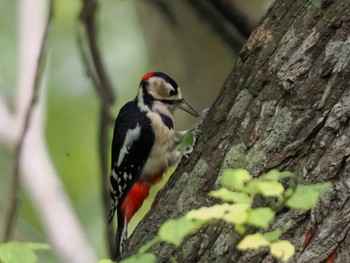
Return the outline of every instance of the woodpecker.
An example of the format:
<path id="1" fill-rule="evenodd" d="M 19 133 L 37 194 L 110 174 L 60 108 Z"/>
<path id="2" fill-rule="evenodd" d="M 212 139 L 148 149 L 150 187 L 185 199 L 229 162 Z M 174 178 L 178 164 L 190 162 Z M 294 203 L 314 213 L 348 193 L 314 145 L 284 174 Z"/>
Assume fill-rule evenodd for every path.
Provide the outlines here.
<path id="1" fill-rule="evenodd" d="M 179 140 L 179 137 L 183 137 L 185 133 L 181 133 L 176 134 L 174 128 L 174 109 L 179 108 L 197 117 L 200 115 L 182 98 L 181 90 L 177 83 L 170 77 L 164 73 L 160 72 L 150 72 L 143 76 L 140 83 L 137 95 L 135 99 L 125 104 L 120 110 L 115 122 L 114 132 L 112 144 L 112 156 L 110 180 L 111 186 L 110 192 L 112 200 L 111 210 L 109 218 L 109 224 L 113 221 L 115 212 L 117 212 L 117 228 L 114 259 L 116 259 L 123 251 L 127 237 L 127 224 L 140 207 L 149 194 L 150 188 L 160 180 L 167 169 L 181 159 L 182 155 L 175 151 L 175 147 Z"/>

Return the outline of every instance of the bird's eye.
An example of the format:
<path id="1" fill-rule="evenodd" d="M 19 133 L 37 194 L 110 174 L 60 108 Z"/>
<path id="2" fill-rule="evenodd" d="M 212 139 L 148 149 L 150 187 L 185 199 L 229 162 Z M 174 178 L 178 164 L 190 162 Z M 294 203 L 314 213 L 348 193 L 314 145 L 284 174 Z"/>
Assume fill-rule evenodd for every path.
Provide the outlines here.
<path id="1" fill-rule="evenodd" d="M 170 90 L 169 92 L 169 96 L 173 96 L 177 94 L 178 93 L 174 90 Z"/>

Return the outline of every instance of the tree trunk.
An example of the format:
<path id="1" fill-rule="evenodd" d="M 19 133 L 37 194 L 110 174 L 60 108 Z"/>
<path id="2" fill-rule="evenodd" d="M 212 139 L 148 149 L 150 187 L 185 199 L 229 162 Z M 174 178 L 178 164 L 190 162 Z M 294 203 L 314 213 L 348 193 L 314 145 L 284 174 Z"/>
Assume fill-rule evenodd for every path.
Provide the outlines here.
<path id="1" fill-rule="evenodd" d="M 150 211 L 141 222 L 129 240 L 126 254 L 135 253 L 140 246 L 154 237 L 160 225 L 169 218 L 176 218 L 192 209 L 213 204 L 213 200 L 207 196 L 208 192 L 218 187 L 218 176 L 223 168 L 246 168 L 256 177 L 273 168 L 295 172 L 302 183 L 328 182 L 332 183 L 332 190 L 321 198 L 318 207 L 309 212 L 285 212 L 278 215 L 273 225 L 278 225 L 293 218 L 294 224 L 282 237 L 294 243 L 297 251 L 291 262 L 321 262 L 332 256 L 337 257 L 336 262 L 349 262 L 350 254 L 350 157 L 350 4 L 349 0 L 308 1 L 304 0 L 277 0 L 264 17 L 240 53 L 240 60 L 230 74 L 219 95 L 200 128 L 202 132 L 189 159 L 183 160 L 165 187 L 158 194 Z M 240 237 L 227 224 L 221 223 L 201 229 L 186 240 L 179 248 L 164 243 L 154 246 L 153 251 L 160 262 L 168 262 L 171 255 L 179 262 L 274 262 L 265 251 L 238 252 L 235 247 Z M 307 233 L 311 238 L 307 245 L 303 244 Z"/>

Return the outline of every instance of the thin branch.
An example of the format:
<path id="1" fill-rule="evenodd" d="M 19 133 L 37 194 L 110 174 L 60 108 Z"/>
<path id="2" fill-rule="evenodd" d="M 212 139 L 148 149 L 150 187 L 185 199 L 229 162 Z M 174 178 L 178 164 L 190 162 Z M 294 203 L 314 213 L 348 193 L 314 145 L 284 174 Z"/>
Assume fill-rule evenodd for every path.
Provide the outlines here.
<path id="1" fill-rule="evenodd" d="M 85 49 L 84 43 L 84 39 L 85 29 L 83 24 L 78 24 L 77 29 L 77 41 L 80 54 L 82 59 L 85 66 L 86 75 L 90 78 L 94 87 L 98 87 L 101 85 L 97 76 L 94 70 L 94 67 L 89 56 L 89 51 Z M 99 91 L 98 94 L 100 94 Z"/>
<path id="2" fill-rule="evenodd" d="M 115 100 L 115 96 L 104 66 L 97 43 L 97 35 L 95 21 L 95 12 L 94 12 L 90 19 L 87 20 L 87 26 L 89 41 L 90 49 L 94 63 L 97 74 L 98 75 L 101 82 L 101 84 L 100 88 L 102 92 L 101 93 L 101 98 L 104 104 L 111 105 L 113 104 Z"/>
<path id="3" fill-rule="evenodd" d="M 77 23 L 77 29 L 76 33 L 77 37 L 77 41 L 80 54 L 83 61 L 83 65 L 85 66 L 85 71 L 87 76 L 91 79 L 93 86 L 96 90 L 97 94 L 102 97 L 103 92 L 101 89 L 101 84 L 98 76 L 96 72 L 95 67 L 92 60 L 88 44 L 86 42 L 87 35 L 86 28 L 86 17 L 90 16 L 89 13 L 93 12 L 96 7 L 94 0 L 90 1 L 86 1 L 82 0 L 83 4 L 79 16 L 79 23 Z"/>
<path id="4" fill-rule="evenodd" d="M 98 4 L 97 0 L 83 0 L 83 5 L 79 16 L 80 22 L 77 33 L 78 40 L 78 44 L 85 68 L 87 74 L 90 78 L 96 91 L 100 98 L 101 103 L 100 110 L 99 141 L 99 149 L 101 180 L 102 191 L 104 211 L 106 226 L 108 246 L 110 255 L 113 255 L 114 245 L 114 235 L 112 231 L 108 231 L 107 225 L 111 202 L 109 192 L 108 152 L 109 136 L 108 129 L 112 119 L 109 114 L 110 108 L 113 104 L 115 100 L 115 94 L 106 72 L 100 51 L 97 42 L 96 20 L 96 16 Z M 88 51 L 84 43 L 85 38 L 90 51 Z"/>
<path id="5" fill-rule="evenodd" d="M 248 37 L 251 34 L 245 31 L 247 30 L 240 28 L 244 23 L 236 23 L 237 21 L 231 17 L 235 15 L 240 12 L 234 8 L 234 6 L 230 4 L 230 7 L 225 7 L 224 1 L 220 1 L 220 3 L 215 3 L 215 1 L 189 0 L 188 3 L 192 5 L 195 10 L 197 10 L 202 19 L 209 23 L 213 28 L 216 33 L 226 42 L 231 46 L 234 51 L 238 53 L 246 42 Z M 240 13 L 240 17 L 244 17 L 244 15 Z M 244 21 L 248 21 L 248 18 L 245 18 Z M 225 9 L 225 13 L 222 13 L 223 9 Z M 233 2 L 231 0 L 225 2 Z M 241 21 L 241 19 L 238 20 Z"/>
<path id="6" fill-rule="evenodd" d="M 235 1 L 231 0 L 209 0 L 214 7 L 219 11 L 224 18 L 237 28 L 237 29 L 244 37 L 248 38 L 257 25 L 257 21 L 255 21 L 251 18 L 242 10 L 235 4 Z"/>
<path id="7" fill-rule="evenodd" d="M 87 39 L 90 49 L 91 56 L 94 64 L 94 69 L 100 81 L 99 85 L 94 85 L 95 88 L 103 102 L 107 107 L 113 104 L 115 100 L 115 95 L 111 84 L 106 72 L 104 65 L 97 42 L 96 21 L 96 15 L 98 6 L 98 2 L 95 0 L 83 0 L 83 6 L 80 15 L 80 19 L 81 23 L 85 25 L 87 33 Z"/>
<path id="8" fill-rule="evenodd" d="M 222 15 L 216 8 L 213 8 L 212 3 L 208 1 L 196 0 L 190 0 L 187 2 L 193 6 L 193 7 L 198 13 L 202 19 L 209 23 L 214 30 L 224 41 L 228 43 L 235 52 L 238 53 L 245 43 L 247 38 L 241 34 L 237 28 L 231 22 L 226 20 Z"/>
<path id="9" fill-rule="evenodd" d="M 32 116 L 35 105 L 38 100 L 38 95 L 40 91 L 40 84 L 42 75 L 44 58 L 45 58 L 45 45 L 46 43 L 50 25 L 53 16 L 54 6 L 54 1 L 50 0 L 49 5 L 49 11 L 40 47 L 40 51 L 37 62 L 35 72 L 35 76 L 33 86 L 32 95 L 30 99 L 30 103 L 26 112 L 23 126 L 18 143 L 15 147 L 14 154 L 14 162 L 12 184 L 12 192 L 10 200 L 9 212 L 8 212 L 5 224 L 4 241 L 7 242 L 10 238 L 14 227 L 18 206 L 18 197 L 20 178 L 20 172 L 21 154 L 24 142 L 25 136 L 27 132 Z"/>
<path id="10" fill-rule="evenodd" d="M 198 13 L 201 18 L 210 25 L 219 36 L 237 53 L 238 53 L 246 41 L 249 34 L 245 31 L 251 29 L 249 18 L 242 14 L 236 8 L 232 0 L 217 0 L 221 3 L 216 3 L 216 0 L 211 1 L 195 0 L 189 0 L 188 2 Z M 174 13 L 174 9 L 172 5 L 174 1 L 162 0 L 149 0 L 147 2 L 157 7 L 171 23 L 174 27 L 178 26 Z M 238 15 L 237 19 L 230 17 Z M 243 23 L 249 21 L 249 26 Z M 228 10 L 224 9 L 227 4 Z M 239 23 L 235 22 L 239 21 Z"/>

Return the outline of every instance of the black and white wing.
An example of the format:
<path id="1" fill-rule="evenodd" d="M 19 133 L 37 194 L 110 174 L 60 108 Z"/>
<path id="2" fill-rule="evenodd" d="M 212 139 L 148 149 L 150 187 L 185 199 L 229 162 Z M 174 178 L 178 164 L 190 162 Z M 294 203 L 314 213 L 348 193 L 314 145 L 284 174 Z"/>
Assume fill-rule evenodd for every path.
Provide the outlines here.
<path id="1" fill-rule="evenodd" d="M 111 180 L 111 196 L 114 201 L 114 211 L 111 213 L 109 221 L 113 219 L 115 209 L 122 204 L 131 187 L 139 177 L 142 169 L 151 151 L 155 138 L 150 119 L 146 115 L 146 114 L 140 111 L 136 101 L 131 101 L 122 107 L 116 120 L 115 124 L 112 147 L 112 160 L 110 182 Z"/>

